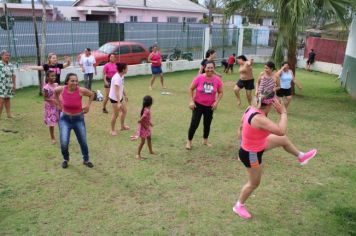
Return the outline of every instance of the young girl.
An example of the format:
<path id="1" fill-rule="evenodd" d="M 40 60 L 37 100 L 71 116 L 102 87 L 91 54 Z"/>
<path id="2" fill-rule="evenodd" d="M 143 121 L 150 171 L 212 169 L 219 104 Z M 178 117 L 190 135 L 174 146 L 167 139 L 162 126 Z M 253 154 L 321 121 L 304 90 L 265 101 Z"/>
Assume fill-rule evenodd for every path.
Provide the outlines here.
<path id="1" fill-rule="evenodd" d="M 43 88 L 45 104 L 44 109 L 44 122 L 49 128 L 50 135 L 52 144 L 55 144 L 56 142 L 54 134 L 54 128 L 57 123 L 58 123 L 59 119 L 59 108 L 58 110 L 59 105 L 56 100 L 55 98 L 55 94 L 54 90 L 59 85 L 55 82 L 56 80 L 56 72 L 54 71 L 49 70 L 46 74 L 46 83 L 44 87 Z"/>
<path id="2" fill-rule="evenodd" d="M 151 127 L 153 127 L 153 125 L 151 122 L 151 114 L 150 110 L 153 102 L 153 100 L 151 96 L 148 95 L 143 98 L 143 105 L 140 115 L 141 113 L 141 117 L 138 123 L 140 124 L 138 130 L 137 134 L 138 132 L 139 137 L 141 137 L 141 142 L 138 147 L 138 151 L 136 157 L 136 159 L 143 159 L 143 157 L 141 157 L 141 152 L 146 139 L 147 139 L 147 142 L 150 154 L 155 154 L 155 153 L 152 148 L 151 137 Z"/>
<path id="3" fill-rule="evenodd" d="M 269 97 L 272 97 L 268 99 L 264 99 L 264 103 L 269 104 L 273 102 L 275 92 L 280 88 L 279 81 L 273 72 L 275 68 L 275 64 L 273 62 L 269 61 L 265 64 L 264 69 L 264 70 L 265 71 L 261 72 L 256 84 L 256 96 L 258 97 L 263 94 L 265 95 L 269 95 L 273 94 L 274 95 Z"/>

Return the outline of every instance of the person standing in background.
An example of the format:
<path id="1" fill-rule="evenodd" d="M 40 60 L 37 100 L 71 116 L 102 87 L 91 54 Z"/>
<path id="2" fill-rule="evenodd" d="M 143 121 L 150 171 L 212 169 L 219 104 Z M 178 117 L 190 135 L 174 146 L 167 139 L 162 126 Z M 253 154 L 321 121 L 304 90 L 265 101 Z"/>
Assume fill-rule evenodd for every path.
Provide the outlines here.
<path id="1" fill-rule="evenodd" d="M 97 71 L 95 63 L 96 63 L 95 57 L 92 55 L 91 54 L 91 50 L 90 48 L 86 48 L 83 55 L 81 57 L 79 62 L 81 69 L 81 70 L 84 74 L 84 85 L 87 89 L 91 90 L 91 87 L 94 74 L 97 75 Z"/>
<path id="2" fill-rule="evenodd" d="M 6 112 L 8 118 L 13 118 L 13 116 L 10 109 L 10 100 L 13 96 L 15 92 L 16 88 L 16 76 L 14 72 L 14 67 L 10 62 L 10 53 L 4 50 L 0 53 L 1 58 L 0 65 L 0 118 L 2 113 L 3 107 L 5 105 Z"/>
<path id="3" fill-rule="evenodd" d="M 315 61 L 316 53 L 315 55 L 314 49 L 311 49 L 311 50 L 308 56 L 307 64 L 306 69 L 309 71 L 311 71 L 311 66 Z"/>
<path id="4" fill-rule="evenodd" d="M 56 72 L 56 79 L 55 84 L 56 82 L 59 86 L 60 84 L 60 82 L 61 70 L 71 65 L 71 61 L 70 57 L 66 56 L 64 57 L 65 61 L 65 63 L 64 64 L 60 63 L 58 63 L 57 55 L 53 53 L 49 53 L 48 56 L 48 63 L 41 66 L 32 66 L 26 67 L 33 70 L 36 70 L 45 71 L 46 74 L 49 70 Z"/>

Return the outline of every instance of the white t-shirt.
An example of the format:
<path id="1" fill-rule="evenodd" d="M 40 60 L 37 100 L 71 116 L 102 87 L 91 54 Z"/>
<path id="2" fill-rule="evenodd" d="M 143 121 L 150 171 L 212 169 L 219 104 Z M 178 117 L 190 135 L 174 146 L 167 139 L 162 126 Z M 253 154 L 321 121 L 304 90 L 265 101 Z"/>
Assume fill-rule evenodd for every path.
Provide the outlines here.
<path id="1" fill-rule="evenodd" d="M 116 73 L 112 78 L 111 83 L 109 95 L 110 100 L 111 99 L 119 102 L 123 98 L 124 84 L 124 76 L 122 77 L 118 74 L 120 73 Z M 116 93 L 115 94 L 116 89 L 115 86 L 119 86 L 119 98 L 117 98 Z"/>
<path id="2" fill-rule="evenodd" d="M 79 63 L 83 66 L 84 70 L 84 72 L 85 74 L 94 73 L 94 66 L 93 66 L 96 62 L 96 61 L 93 55 L 90 55 L 88 58 L 86 55 L 82 55 Z"/>

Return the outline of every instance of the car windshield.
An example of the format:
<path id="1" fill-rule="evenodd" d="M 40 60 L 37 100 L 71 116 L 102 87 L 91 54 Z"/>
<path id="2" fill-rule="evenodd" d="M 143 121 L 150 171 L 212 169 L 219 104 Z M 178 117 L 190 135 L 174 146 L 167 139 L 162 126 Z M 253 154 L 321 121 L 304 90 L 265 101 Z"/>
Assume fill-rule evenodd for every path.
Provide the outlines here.
<path id="1" fill-rule="evenodd" d="M 112 53 L 114 51 L 115 47 L 114 45 L 110 44 L 105 44 L 99 48 L 98 51 L 108 54 Z"/>

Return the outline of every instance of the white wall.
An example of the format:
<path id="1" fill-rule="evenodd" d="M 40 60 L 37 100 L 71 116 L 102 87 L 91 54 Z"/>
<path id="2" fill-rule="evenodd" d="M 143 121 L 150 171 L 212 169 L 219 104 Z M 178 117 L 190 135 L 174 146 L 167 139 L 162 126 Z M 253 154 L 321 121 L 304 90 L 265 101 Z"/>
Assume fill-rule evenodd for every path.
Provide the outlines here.
<path id="1" fill-rule="evenodd" d="M 162 65 L 163 72 L 166 73 L 177 71 L 181 71 L 195 69 L 199 69 L 201 61 L 197 60 L 193 61 L 179 60 L 180 61 L 167 62 L 163 62 Z M 37 71 L 29 70 L 21 70 L 15 70 L 17 78 L 17 88 L 21 88 L 36 85 L 38 85 Z M 341 70 L 341 65 L 322 62 L 315 62 L 312 67 L 312 70 L 332 74 L 338 75 Z M 151 75 L 151 64 L 147 63 L 147 64 L 132 65 L 128 66 L 128 73 L 125 77 L 140 75 Z M 83 75 L 81 72 L 79 67 L 70 67 L 63 70 L 61 76 L 61 81 L 64 81 L 66 74 L 70 72 L 78 74 L 80 82 L 83 80 Z M 255 63 L 264 63 L 271 59 L 269 56 L 264 56 L 246 55 L 247 58 L 253 58 Z M 302 59 L 298 59 L 297 68 L 305 68 L 306 60 Z M 101 67 L 97 67 L 98 74 L 94 79 L 99 81 L 102 77 L 102 70 L 103 66 L 99 66 Z M 219 61 L 216 65 L 220 65 Z"/>
<path id="2" fill-rule="evenodd" d="M 181 71 L 195 69 L 199 69 L 201 61 L 199 60 L 194 61 L 178 60 L 180 61 L 164 62 L 162 64 L 162 69 L 164 73 L 177 71 Z M 21 88 L 30 86 L 34 85 L 38 85 L 37 71 L 31 70 L 25 70 L 19 69 L 21 70 L 14 70 L 17 78 L 16 84 L 17 88 Z M 128 67 L 128 72 L 126 77 L 130 76 L 143 75 L 151 75 L 151 63 L 146 63 L 148 64 L 130 65 Z M 70 67 L 63 70 L 61 76 L 61 81 L 64 81 L 66 74 L 71 73 L 76 73 L 81 81 L 83 80 L 83 75 L 79 67 Z M 93 79 L 98 80 L 102 79 L 102 72 L 103 66 L 97 67 L 98 75 Z"/>

